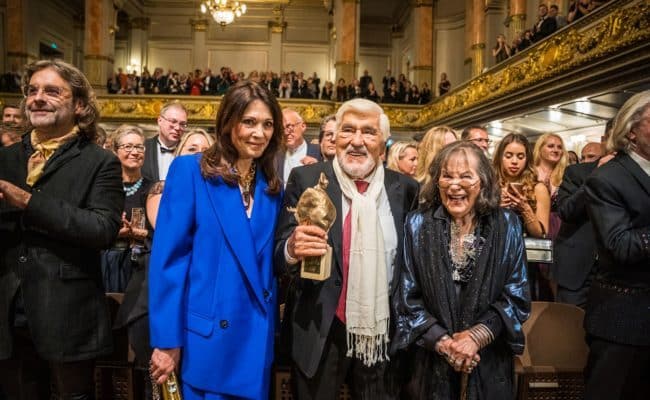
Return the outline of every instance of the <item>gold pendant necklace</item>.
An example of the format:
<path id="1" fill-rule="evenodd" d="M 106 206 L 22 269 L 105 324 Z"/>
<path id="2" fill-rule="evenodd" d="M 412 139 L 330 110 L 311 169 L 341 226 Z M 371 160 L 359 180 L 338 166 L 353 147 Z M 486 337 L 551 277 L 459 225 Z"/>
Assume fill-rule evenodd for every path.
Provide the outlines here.
<path id="1" fill-rule="evenodd" d="M 255 176 L 256 169 L 255 166 L 255 162 L 252 162 L 250 167 L 246 174 L 242 175 L 237 169 L 236 166 L 234 169 L 238 177 L 238 182 L 241 188 L 243 204 L 244 204 L 246 210 L 248 210 L 250 206 L 251 200 L 251 189 Z"/>

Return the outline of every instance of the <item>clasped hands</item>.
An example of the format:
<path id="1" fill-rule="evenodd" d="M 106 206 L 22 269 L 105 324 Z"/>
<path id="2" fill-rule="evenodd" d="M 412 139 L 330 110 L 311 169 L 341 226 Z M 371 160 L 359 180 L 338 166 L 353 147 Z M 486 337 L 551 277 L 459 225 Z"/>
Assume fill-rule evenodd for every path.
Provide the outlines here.
<path id="1" fill-rule="evenodd" d="M 126 219 L 126 214 L 124 211 L 122 214 L 121 221 L 122 225 L 118 233 L 118 237 L 123 238 L 127 238 L 142 241 L 146 238 L 148 232 L 146 229 L 142 229 L 134 227 L 129 220 Z"/>
<path id="2" fill-rule="evenodd" d="M 453 334 L 453 337 L 446 335 L 437 342 L 435 347 L 437 352 L 442 355 L 454 370 L 458 372 L 471 373 L 473 369 L 477 366 L 480 361 L 480 356 L 477 354 L 480 349 L 478 344 L 472 338 L 467 330 Z"/>

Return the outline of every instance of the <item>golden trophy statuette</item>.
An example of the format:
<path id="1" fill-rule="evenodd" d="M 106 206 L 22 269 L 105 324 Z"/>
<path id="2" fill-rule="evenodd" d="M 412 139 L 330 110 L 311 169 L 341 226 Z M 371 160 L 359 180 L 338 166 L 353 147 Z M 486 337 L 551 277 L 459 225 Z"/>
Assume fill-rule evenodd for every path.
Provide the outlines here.
<path id="1" fill-rule="evenodd" d="M 288 210 L 294 212 L 295 217 L 300 225 L 315 225 L 323 229 L 327 232 L 333 224 L 336 218 L 336 208 L 326 192 L 328 181 L 324 173 L 320 173 L 319 182 L 313 187 L 305 190 L 300 197 L 295 208 L 289 208 Z M 331 272 L 332 248 L 328 245 L 327 250 L 325 255 L 318 257 L 307 257 L 302 261 L 300 274 L 301 278 L 323 281 L 329 277 Z"/>

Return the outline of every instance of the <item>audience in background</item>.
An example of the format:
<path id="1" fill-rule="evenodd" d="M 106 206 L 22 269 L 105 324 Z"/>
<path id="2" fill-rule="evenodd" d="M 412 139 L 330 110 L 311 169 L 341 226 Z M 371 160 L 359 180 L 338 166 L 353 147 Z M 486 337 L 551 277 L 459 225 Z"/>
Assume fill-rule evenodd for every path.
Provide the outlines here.
<path id="1" fill-rule="evenodd" d="M 471 142 L 476 145 L 480 147 L 487 156 L 488 154 L 489 146 L 492 142 L 489 138 L 488 132 L 484 127 L 480 126 L 469 126 L 464 129 L 461 134 L 461 140 L 465 140 Z"/>
<path id="2" fill-rule="evenodd" d="M 387 158 L 387 168 L 404 174 L 414 178 L 417 168 L 418 152 L 417 143 L 411 142 L 395 142 L 390 147 Z"/>
<path id="3" fill-rule="evenodd" d="M 161 110 L 157 122 L 159 130 L 158 134 L 146 140 L 145 144 L 147 151 L 147 156 L 142 170 L 143 174 L 153 181 L 165 180 L 170 166 L 174 158 L 174 152 L 181 137 L 188 125 L 187 120 L 187 112 L 184 106 L 178 102 L 166 104 Z"/>
<path id="4" fill-rule="evenodd" d="M 567 154 L 567 159 L 568 165 L 574 165 L 580 163 L 580 161 L 579 157 L 577 153 L 573 151 L 568 151 Z"/>
<path id="5" fill-rule="evenodd" d="M 557 28 L 557 24 L 556 19 L 548 14 L 548 6 L 544 4 L 540 4 L 538 8 L 538 20 L 532 28 L 532 42 L 538 42 L 555 32 Z"/>
<path id="6" fill-rule="evenodd" d="M 422 185 L 428 182 L 429 176 L 429 169 L 433 160 L 438 153 L 444 146 L 457 140 L 458 140 L 458 135 L 451 127 L 444 126 L 430 128 L 424 135 L 418 147 L 418 156 L 416 172 L 414 178 Z"/>
<path id="7" fill-rule="evenodd" d="M 582 148 L 581 153 L 581 157 L 580 162 L 592 162 L 598 160 L 603 154 L 603 147 L 601 143 L 593 142 L 589 142 Z"/>
<path id="8" fill-rule="evenodd" d="M 511 48 L 506 42 L 506 38 L 502 33 L 497 36 L 497 43 L 492 50 L 492 54 L 495 58 L 495 61 L 497 64 L 507 59 L 512 55 Z"/>
<path id="9" fill-rule="evenodd" d="M 329 115 L 323 119 L 320 126 L 318 142 L 320 147 L 320 150 L 323 161 L 332 161 L 336 154 L 335 138 L 336 134 L 336 115 Z"/>
<path id="10" fill-rule="evenodd" d="M 115 130 L 113 136 L 112 149 L 120 161 L 122 172 L 122 183 L 125 194 L 124 208 L 121 215 L 121 225 L 117 236 L 109 249 L 102 252 L 102 273 L 105 292 L 124 292 L 135 268 L 135 263 L 141 260 L 140 255 L 149 232 L 145 223 L 145 209 L 146 197 L 152 182 L 147 178 L 143 176 L 141 171 L 145 157 L 145 136 L 140 128 L 129 125 L 122 125 Z"/>
<path id="11" fill-rule="evenodd" d="M 442 72 L 440 78 L 439 85 L 438 83 L 439 96 L 442 96 L 448 92 L 451 88 L 451 82 L 448 80 L 446 72 Z"/>
<path id="12" fill-rule="evenodd" d="M 493 158 L 493 164 L 501 190 L 501 206 L 512 209 L 520 216 L 526 233 L 531 237 L 540 238 L 546 237 L 549 228 L 550 198 L 547 188 L 543 183 L 537 181 L 536 173 L 533 166 L 533 156 L 528 139 L 520 134 L 512 133 L 505 136 L 498 145 Z M 532 299 L 537 300 L 546 299 L 552 296 L 550 285 L 547 278 L 541 274 L 547 271 L 540 271 L 539 264 L 529 263 L 529 277 Z"/>

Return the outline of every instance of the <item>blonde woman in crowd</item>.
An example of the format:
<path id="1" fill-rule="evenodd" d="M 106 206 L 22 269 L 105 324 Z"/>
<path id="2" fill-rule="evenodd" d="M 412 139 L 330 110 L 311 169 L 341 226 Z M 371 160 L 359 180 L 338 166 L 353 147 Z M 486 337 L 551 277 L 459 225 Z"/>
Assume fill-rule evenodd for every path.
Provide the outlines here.
<path id="1" fill-rule="evenodd" d="M 404 142 L 402 141 L 393 143 L 390 147 L 387 159 L 387 168 L 404 174 L 408 176 L 413 177 L 415 174 L 417 166 L 418 156 L 417 144 L 413 142 Z"/>
<path id="2" fill-rule="evenodd" d="M 558 189 L 562 181 L 563 175 L 568 163 L 568 155 L 561 137 L 555 134 L 548 133 L 541 136 L 535 144 L 533 152 L 534 165 L 537 175 L 537 180 L 545 185 L 550 194 L 551 200 L 551 213 L 548 230 L 548 237 L 555 238 L 559 229 L 561 222 L 559 215 L 555 212 Z"/>
<path id="3" fill-rule="evenodd" d="M 556 194 L 560 184 L 568 162 L 568 156 L 562 138 L 556 134 L 546 133 L 537 140 L 533 152 L 534 166 L 538 177 L 538 181 L 544 183 L 552 197 Z"/>
<path id="4" fill-rule="evenodd" d="M 418 158 L 418 162 L 414 178 L 421 184 L 427 183 L 430 178 L 429 175 L 429 168 L 433 160 L 443 147 L 448 144 L 457 141 L 460 136 L 452 128 L 445 126 L 441 126 L 439 127 L 434 127 L 427 131 L 419 145 L 418 150 L 419 154 Z"/>
<path id="5" fill-rule="evenodd" d="M 176 156 L 199 153 L 204 151 L 214 143 L 214 138 L 203 129 L 199 128 L 195 128 L 185 133 L 181 138 L 175 150 L 174 155 Z"/>

